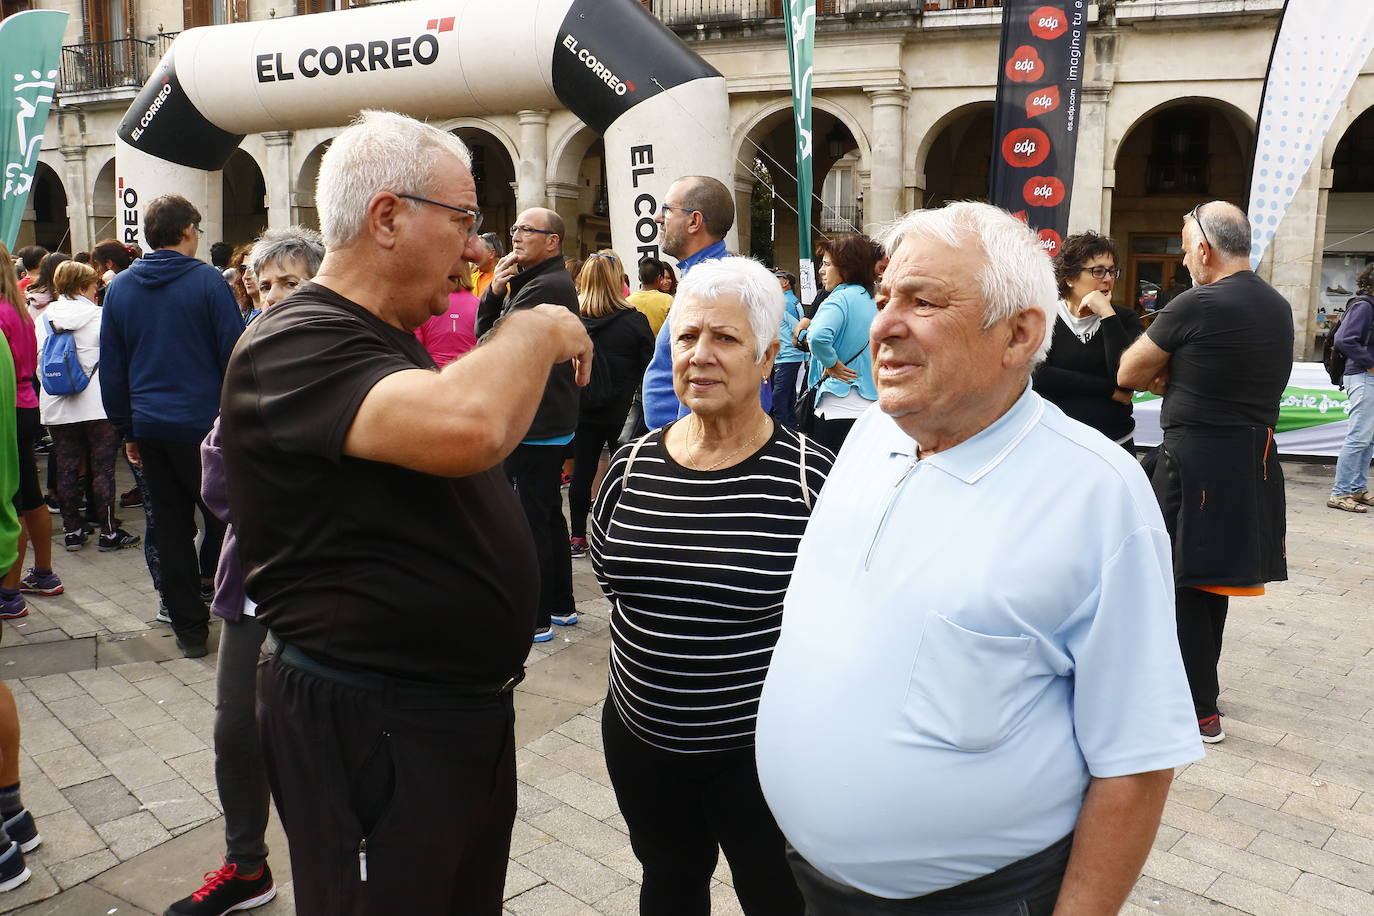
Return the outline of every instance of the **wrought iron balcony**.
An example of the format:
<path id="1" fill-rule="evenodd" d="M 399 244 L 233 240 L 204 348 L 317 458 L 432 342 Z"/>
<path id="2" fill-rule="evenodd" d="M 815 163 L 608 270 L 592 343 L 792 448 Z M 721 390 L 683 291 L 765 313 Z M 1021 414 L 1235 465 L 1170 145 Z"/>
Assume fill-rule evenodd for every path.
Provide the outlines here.
<path id="1" fill-rule="evenodd" d="M 786 6 L 783 0 L 640 0 L 657 16 L 670 26 L 747 23 L 781 19 Z M 887 13 L 912 14 L 917 12 L 1001 7 L 1001 0 L 816 0 L 817 16 L 869 16 Z"/>
<path id="2" fill-rule="evenodd" d="M 127 38 L 64 46 L 62 50 L 58 89 L 59 95 L 106 94 L 129 90 L 136 92 L 144 83 L 177 33 L 161 33 L 150 40 Z"/>

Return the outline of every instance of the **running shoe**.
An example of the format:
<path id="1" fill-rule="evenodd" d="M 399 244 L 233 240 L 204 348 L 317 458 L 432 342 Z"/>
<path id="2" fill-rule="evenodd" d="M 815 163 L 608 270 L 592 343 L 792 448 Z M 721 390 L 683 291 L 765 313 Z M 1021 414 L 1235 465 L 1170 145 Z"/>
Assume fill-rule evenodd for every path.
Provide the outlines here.
<path id="1" fill-rule="evenodd" d="M 29 615 L 27 605 L 22 593 L 16 590 L 12 597 L 0 594 L 0 619 L 19 619 Z"/>
<path id="2" fill-rule="evenodd" d="M 98 540 L 98 550 L 104 552 L 115 551 L 136 546 L 142 541 L 140 537 L 126 532 L 121 528 L 116 528 L 113 532 L 106 534 L 101 534 Z"/>
<path id="3" fill-rule="evenodd" d="M 20 582 L 20 589 L 22 593 L 44 596 L 55 596 L 63 593 L 64 587 L 60 578 L 51 570 L 41 573 L 35 568 L 30 568 Z"/>
<path id="4" fill-rule="evenodd" d="M 551 615 L 551 621 L 560 626 L 571 626 L 577 624 L 579 620 L 578 612 L 571 611 L 566 614 L 555 614 Z"/>
<path id="5" fill-rule="evenodd" d="M 170 624 L 171 620 L 169 612 L 164 600 L 160 599 L 159 602 L 159 609 L 155 617 L 155 621 L 163 623 Z"/>
<path id="6" fill-rule="evenodd" d="M 61 512 L 61 508 L 54 496 L 49 495 L 44 497 L 44 502 L 49 510 L 50 514 L 59 515 Z"/>
<path id="7" fill-rule="evenodd" d="M 551 641 L 553 637 L 552 630 L 551 626 L 534 630 L 533 642 L 540 643 Z"/>
<path id="8" fill-rule="evenodd" d="M 203 875 L 204 885 L 192 894 L 170 905 L 164 912 L 164 916 L 222 916 L 231 912 L 247 910 L 263 905 L 275 897 L 276 889 L 269 869 L 265 862 L 254 874 L 241 874 L 236 864 L 226 863 L 219 869 Z"/>
<path id="9" fill-rule="evenodd" d="M 38 831 L 33 817 L 26 807 L 5 820 L 4 827 L 10 838 L 18 844 L 21 851 L 27 853 L 38 847 L 42 842 L 42 837 Z"/>
<path id="10" fill-rule="evenodd" d="M 86 545 L 88 537 L 87 533 L 83 530 L 71 530 L 64 533 L 64 545 L 66 550 L 72 552 L 80 551 Z"/>
<path id="11" fill-rule="evenodd" d="M 18 887 L 26 882 L 31 876 L 31 870 L 26 866 L 23 853 L 18 842 L 11 840 L 8 847 L 0 855 L 0 891 L 8 891 Z"/>
<path id="12" fill-rule="evenodd" d="M 1215 715 L 1197 721 L 1202 741 L 1206 743 L 1216 743 L 1222 741 L 1226 736 L 1221 727 L 1219 716 Z"/>
<path id="13" fill-rule="evenodd" d="M 587 556 L 589 549 L 588 540 L 584 537 L 570 537 L 570 550 L 572 558 L 581 558 Z"/>

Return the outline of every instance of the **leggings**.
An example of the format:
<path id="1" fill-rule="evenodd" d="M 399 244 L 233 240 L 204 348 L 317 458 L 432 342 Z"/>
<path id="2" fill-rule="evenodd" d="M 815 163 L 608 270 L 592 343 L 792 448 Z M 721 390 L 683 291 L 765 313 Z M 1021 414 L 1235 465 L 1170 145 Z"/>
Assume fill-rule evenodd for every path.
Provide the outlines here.
<path id="1" fill-rule="evenodd" d="M 724 851 L 732 872 L 736 895 L 746 916 L 802 916 L 802 897 L 786 860 L 785 841 L 762 795 L 752 747 L 726 751 L 688 754 L 661 750 L 646 743 L 625 726 L 613 700 L 606 700 L 602 727 L 607 767 L 620 810 L 626 821 L 634 854 L 644 867 L 639 912 L 656 916 L 710 916 L 710 881 L 720 852 Z"/>
<path id="2" fill-rule="evenodd" d="M 56 491 L 64 528 L 68 532 L 81 531 L 84 524 L 79 506 L 82 495 L 81 477 L 83 465 L 89 470 L 92 501 L 87 508 L 89 514 L 98 520 L 103 533 L 114 532 L 113 512 L 115 457 L 119 444 L 118 433 L 106 419 L 88 421 L 50 425 L 49 431 L 54 443 L 53 461 L 57 469 Z"/>
<path id="3" fill-rule="evenodd" d="M 607 447 L 613 454 L 616 449 L 618 438 L 624 425 L 624 419 L 614 423 L 584 423 L 579 425 L 574 442 L 574 469 L 568 495 L 570 517 L 571 537 L 585 538 L 587 518 L 592 504 L 592 489 L 603 447 Z"/>
<path id="4" fill-rule="evenodd" d="M 1229 599 L 1225 596 L 1188 587 L 1178 587 L 1176 591 L 1176 620 L 1179 643 L 1186 674 L 1193 697 L 1197 719 L 1202 720 L 1218 714 L 1217 703 L 1219 684 L 1217 669 L 1222 650 L 1223 634 L 1228 612 Z"/>

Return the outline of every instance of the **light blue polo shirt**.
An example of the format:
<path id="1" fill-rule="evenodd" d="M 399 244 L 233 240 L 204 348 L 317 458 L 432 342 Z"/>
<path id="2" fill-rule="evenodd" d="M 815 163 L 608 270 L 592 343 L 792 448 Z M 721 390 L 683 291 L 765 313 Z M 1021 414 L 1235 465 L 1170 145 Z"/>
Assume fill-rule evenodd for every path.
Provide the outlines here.
<path id="1" fill-rule="evenodd" d="M 1202 757 L 1202 748 L 1177 642 L 1169 539 L 1143 470 L 1120 447 L 1063 414 L 1028 387 L 1010 410 L 984 431 L 955 447 L 917 462 L 915 442 L 875 406 L 857 421 L 827 481 L 802 542 L 758 715 L 756 757 L 764 794 L 786 837 L 809 862 L 832 879 L 881 897 L 906 899 L 963 883 L 1042 850 L 1073 831 L 1090 776 L 1111 777 L 1176 767 Z"/>

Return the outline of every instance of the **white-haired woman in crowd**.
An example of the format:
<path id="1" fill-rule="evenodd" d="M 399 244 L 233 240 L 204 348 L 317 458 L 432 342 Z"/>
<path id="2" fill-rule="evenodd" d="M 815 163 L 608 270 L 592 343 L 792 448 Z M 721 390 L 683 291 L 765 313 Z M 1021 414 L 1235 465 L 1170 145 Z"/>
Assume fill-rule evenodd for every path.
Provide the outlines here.
<path id="1" fill-rule="evenodd" d="M 709 914 L 709 883 L 721 849 L 731 866 L 736 893 L 746 914 L 800 914 L 804 908 L 784 856 L 784 841 L 759 789 L 753 746 L 757 704 L 781 623 L 783 601 L 810 511 L 832 462 L 832 454 L 772 420 L 761 408 L 757 390 L 773 369 L 783 308 L 783 293 L 771 272 L 750 258 L 731 258 L 700 263 L 683 279 L 669 318 L 674 390 L 690 414 L 619 449 L 598 495 L 591 533 L 592 564 L 613 609 L 610 689 L 602 719 L 607 768 L 643 874 L 641 913 Z"/>
<path id="2" fill-rule="evenodd" d="M 226 845 L 223 867 L 205 874 L 203 887 L 167 908 L 167 916 L 193 916 L 249 908 L 265 903 L 275 895 L 275 885 L 267 861 L 266 831 L 271 796 L 255 716 L 257 660 L 268 629 L 257 621 L 255 604 L 247 597 L 229 507 L 219 420 L 201 445 L 202 497 L 207 507 L 227 526 L 216 574 L 212 613 L 224 620 L 218 652 L 214 741 L 216 786 L 224 813 Z M 243 263 L 253 274 L 264 312 L 283 300 L 317 273 L 325 251 L 319 232 L 297 226 L 268 230 L 251 246 L 246 246 Z"/>

